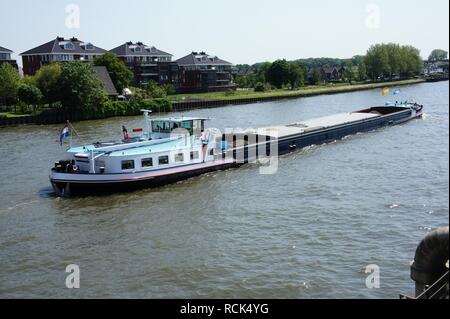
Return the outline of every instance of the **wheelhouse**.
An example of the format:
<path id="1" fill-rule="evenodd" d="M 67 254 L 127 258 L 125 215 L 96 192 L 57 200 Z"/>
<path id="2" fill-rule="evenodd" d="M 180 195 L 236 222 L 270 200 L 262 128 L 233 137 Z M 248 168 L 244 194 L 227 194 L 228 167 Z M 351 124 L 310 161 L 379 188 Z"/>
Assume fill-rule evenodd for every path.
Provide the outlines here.
<path id="1" fill-rule="evenodd" d="M 182 117 L 180 118 L 166 118 L 151 120 L 151 129 L 152 133 L 156 134 L 165 135 L 169 135 L 175 132 L 182 132 L 183 130 L 188 132 L 190 136 L 200 137 L 205 130 L 205 122 L 209 119 L 205 118 L 188 118 Z"/>

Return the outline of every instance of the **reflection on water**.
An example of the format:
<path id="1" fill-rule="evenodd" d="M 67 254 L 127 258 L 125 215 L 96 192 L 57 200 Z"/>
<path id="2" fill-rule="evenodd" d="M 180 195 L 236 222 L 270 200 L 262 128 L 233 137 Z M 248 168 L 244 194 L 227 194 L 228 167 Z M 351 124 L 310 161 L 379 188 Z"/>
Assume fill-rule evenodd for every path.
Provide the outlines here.
<path id="1" fill-rule="evenodd" d="M 276 175 L 260 175 L 256 164 L 209 174 L 164 187 L 121 194 L 64 199 L 54 196 L 48 181 L 48 170 L 64 151 L 57 142 L 60 126 L 31 126 L 1 129 L 0 171 L 0 297 L 62 297 L 225 298 L 229 297 L 332 298 L 397 298 L 399 293 L 410 293 L 414 287 L 409 277 L 409 264 L 419 241 L 431 227 L 448 224 L 448 167 L 449 163 L 448 82 L 410 86 L 401 89 L 405 99 L 413 96 L 426 107 L 424 119 L 349 137 L 326 145 L 310 147 L 280 158 L 279 169 Z M 378 90 L 185 112 L 186 116 L 206 116 L 212 118 L 210 126 L 222 129 L 232 127 L 250 128 L 291 122 L 346 111 L 350 111 L 385 102 Z M 74 123 L 82 142 L 120 138 L 121 126 L 142 127 L 141 116 Z M 74 291 L 65 288 L 65 266 L 78 263 L 81 271 L 81 289 Z M 370 290 L 365 287 L 365 267 L 375 263 L 381 267 L 381 289 Z"/>

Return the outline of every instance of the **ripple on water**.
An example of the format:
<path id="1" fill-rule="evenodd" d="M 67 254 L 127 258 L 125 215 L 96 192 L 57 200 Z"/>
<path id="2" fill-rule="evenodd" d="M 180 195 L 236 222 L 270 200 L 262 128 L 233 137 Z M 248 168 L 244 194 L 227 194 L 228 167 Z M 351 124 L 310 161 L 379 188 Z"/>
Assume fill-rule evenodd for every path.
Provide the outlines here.
<path id="1" fill-rule="evenodd" d="M 448 86 L 445 82 L 404 87 L 401 94 L 416 96 L 426 107 L 425 119 L 368 133 L 353 135 L 329 144 L 309 147 L 280 158 L 276 175 L 260 175 L 257 164 L 209 174 L 164 187 L 122 194 L 64 199 L 55 197 L 48 183 L 48 166 L 64 153 L 56 141 L 61 126 L 33 126 L 2 129 L 0 167 L 7 167 L 12 163 L 21 163 L 21 175 L 14 170 L 2 170 L 0 188 L 0 283 L 0 297 L 46 297 L 247 298 L 397 298 L 400 293 L 409 293 L 413 287 L 409 274 L 409 263 L 421 238 L 434 227 L 448 224 L 448 154 Z M 359 109 L 365 106 L 385 103 L 376 90 L 363 92 L 191 111 L 184 115 L 212 117 L 211 125 L 219 127 L 259 127 Z M 131 128 L 141 126 L 140 116 L 76 123 L 76 128 L 86 141 L 120 137 L 122 131 L 110 129 L 125 124 Z M 83 289 L 70 293 L 64 288 L 65 266 L 72 263 L 80 265 Z M 381 289 L 374 291 L 365 288 L 365 267 L 370 264 L 379 264 L 383 279 Z"/>

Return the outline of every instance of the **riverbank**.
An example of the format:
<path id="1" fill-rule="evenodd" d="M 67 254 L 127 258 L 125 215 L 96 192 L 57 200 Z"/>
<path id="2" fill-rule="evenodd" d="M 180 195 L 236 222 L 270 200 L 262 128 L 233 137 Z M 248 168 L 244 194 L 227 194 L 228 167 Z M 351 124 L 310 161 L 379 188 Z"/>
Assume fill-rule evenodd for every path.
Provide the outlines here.
<path id="1" fill-rule="evenodd" d="M 402 86 L 426 82 L 424 79 L 412 79 L 410 80 L 364 84 L 332 84 L 321 86 L 311 86 L 303 87 L 297 90 L 273 90 L 266 92 L 254 92 L 254 90 L 230 92 L 219 92 L 192 94 L 176 95 L 168 97 L 173 104 L 174 111 L 183 111 L 197 108 L 210 107 L 215 107 L 227 105 L 240 104 L 247 104 L 268 101 L 306 97 L 321 95 L 344 93 L 390 87 Z"/>
<path id="2" fill-rule="evenodd" d="M 242 90 L 234 92 L 218 92 L 191 94 L 172 95 L 167 98 L 170 104 L 164 109 L 176 112 L 202 108 L 207 108 L 218 107 L 228 105 L 238 105 L 287 99 L 291 99 L 321 95 L 344 93 L 376 89 L 387 87 L 396 87 L 421 83 L 426 81 L 423 79 L 413 79 L 401 81 L 364 84 L 332 84 L 320 86 L 311 86 L 303 87 L 297 90 L 273 90 L 265 92 L 256 92 L 252 90 Z M 110 117 L 108 114 L 92 115 L 91 118 L 81 117 L 77 114 L 52 113 L 54 114 L 44 114 L 25 116 L 10 116 L 0 117 L 0 127 L 34 124 L 43 125 L 50 124 L 65 123 L 68 119 L 72 122 L 89 119 L 98 119 Z M 136 115 L 135 112 L 126 112 L 126 110 L 120 115 Z"/>

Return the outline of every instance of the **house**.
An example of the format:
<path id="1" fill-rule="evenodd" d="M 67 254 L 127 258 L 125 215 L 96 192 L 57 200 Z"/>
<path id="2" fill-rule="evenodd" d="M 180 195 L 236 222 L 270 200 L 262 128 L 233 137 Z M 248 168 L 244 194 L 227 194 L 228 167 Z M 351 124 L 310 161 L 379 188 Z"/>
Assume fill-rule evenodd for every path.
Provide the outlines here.
<path id="1" fill-rule="evenodd" d="M 0 65 L 3 64 L 9 64 L 15 68 L 17 70 L 19 69 L 16 60 L 11 59 L 11 54 L 14 52 L 6 48 L 0 46 Z"/>
<path id="2" fill-rule="evenodd" d="M 119 95 L 112 81 L 108 71 L 106 67 L 104 66 L 94 66 L 94 69 L 105 90 L 105 91 L 109 98 L 111 98 L 115 99 Z"/>
<path id="3" fill-rule="evenodd" d="M 178 91 L 183 92 L 200 92 L 223 91 L 231 89 L 236 89 L 237 87 L 233 82 L 233 64 L 221 59 L 216 56 L 209 55 L 204 52 L 198 53 L 193 51 L 192 53 L 176 61 L 179 69 L 179 86 Z"/>
<path id="4" fill-rule="evenodd" d="M 345 69 L 341 66 L 336 66 L 322 65 L 324 66 L 316 67 L 311 67 L 307 70 L 306 77 L 307 82 L 311 84 L 314 83 L 314 73 L 316 70 L 319 74 L 319 82 L 325 83 L 332 82 L 338 82 L 342 80 L 344 73 Z"/>
<path id="5" fill-rule="evenodd" d="M 178 67 L 176 63 L 172 62 L 173 55 L 169 53 L 160 50 L 153 46 L 148 46 L 141 42 L 134 43 L 132 42 L 128 42 L 110 50 L 110 51 L 123 61 L 128 68 L 134 73 L 134 86 L 144 87 L 151 81 L 161 84 L 172 84 L 176 85 L 178 81 Z"/>
<path id="6" fill-rule="evenodd" d="M 449 61 L 448 59 L 446 60 L 428 61 L 424 61 L 424 64 L 423 71 L 425 75 L 442 74 L 448 74 L 449 72 Z"/>
<path id="7" fill-rule="evenodd" d="M 338 66 L 323 66 L 320 71 L 322 81 L 327 82 L 336 82 L 341 81 L 343 76 L 344 70 L 342 67 Z"/>
<path id="8" fill-rule="evenodd" d="M 74 37 L 70 39 L 65 39 L 62 37 L 57 37 L 57 38 L 39 46 L 25 52 L 21 53 L 23 65 L 23 71 L 25 75 L 33 75 L 44 65 L 54 62 L 81 61 L 92 62 L 96 56 L 104 54 L 106 50 L 100 48 L 89 42 L 82 41 Z"/>

